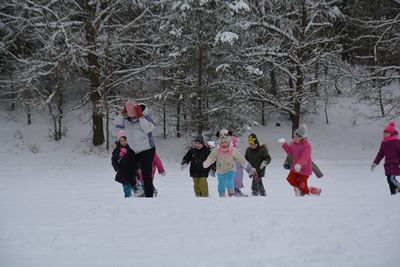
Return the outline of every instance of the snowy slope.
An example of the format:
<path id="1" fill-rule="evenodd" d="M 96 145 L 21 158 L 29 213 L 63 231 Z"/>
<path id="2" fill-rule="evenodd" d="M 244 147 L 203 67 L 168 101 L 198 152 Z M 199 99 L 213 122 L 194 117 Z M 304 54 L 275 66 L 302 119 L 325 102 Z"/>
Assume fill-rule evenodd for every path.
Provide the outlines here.
<path id="1" fill-rule="evenodd" d="M 0 266 L 10 267 L 77 266 L 324 266 L 400 266 L 400 235 L 398 230 L 400 219 L 400 195 L 390 196 L 381 165 L 372 174 L 369 167 L 380 145 L 383 122 L 369 122 L 356 114 L 350 103 L 342 102 L 331 110 L 331 125 L 325 125 L 322 115 L 307 118 L 314 161 L 318 163 L 325 175 L 321 180 L 311 176 L 309 184 L 323 188 L 321 197 L 296 198 L 286 181 L 287 171 L 281 167 L 285 155 L 277 140 L 282 137 L 289 139 L 290 126 L 275 127 L 272 121 L 264 128 L 253 129 L 261 141 L 267 143 L 273 160 L 267 168 L 267 176 L 264 180 L 268 197 L 218 198 L 216 178 L 209 178 L 210 199 L 195 199 L 188 170 L 181 171 L 179 163 L 185 151 L 184 144 L 187 140 L 157 140 L 157 149 L 166 166 L 167 176 L 154 178 L 160 197 L 152 199 L 124 199 L 121 186 L 114 181 L 109 152 L 91 148 L 86 139 L 89 135 L 88 125 L 83 126 L 72 120 L 68 122 L 69 136 L 59 143 L 49 140 L 47 127 L 40 122 L 27 127 L 22 120 L 12 119 L 4 110 L 0 115 L 1 126 L 0 131 Z M 249 194 L 250 180 L 245 176 L 245 191 Z M 244 151 L 247 132 L 238 145 Z M 352 126 L 355 118 L 357 126 Z"/>

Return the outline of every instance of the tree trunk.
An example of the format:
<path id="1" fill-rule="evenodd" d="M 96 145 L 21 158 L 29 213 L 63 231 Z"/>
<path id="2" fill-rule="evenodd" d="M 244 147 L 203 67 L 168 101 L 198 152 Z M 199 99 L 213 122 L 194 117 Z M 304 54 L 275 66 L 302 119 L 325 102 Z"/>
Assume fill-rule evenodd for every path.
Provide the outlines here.
<path id="1" fill-rule="evenodd" d="M 181 100 L 178 100 L 177 103 L 177 107 L 176 112 L 177 110 L 177 114 L 176 131 L 177 137 L 179 138 L 181 137 L 180 126 L 180 119 L 181 113 L 180 115 L 181 111 L 180 110 Z"/>
<path id="2" fill-rule="evenodd" d="M 202 82 L 203 76 L 203 49 L 201 46 L 198 48 L 197 69 L 198 74 L 197 87 L 197 99 L 196 103 L 197 133 L 201 134 L 204 128 L 204 117 L 202 107 L 203 101 L 202 103 L 203 94 L 202 90 L 203 84 L 203 80 Z"/>
<path id="3" fill-rule="evenodd" d="M 92 105 L 92 123 L 93 141 L 93 145 L 98 146 L 104 144 L 104 138 L 103 121 L 101 111 L 101 99 L 99 91 L 98 92 L 100 82 L 99 79 L 99 69 L 98 58 L 96 54 L 96 32 L 91 20 L 95 15 L 95 9 L 89 5 L 87 1 L 84 1 L 84 7 L 87 14 L 87 19 L 85 22 L 85 29 L 86 39 L 88 47 L 88 54 L 87 56 L 89 68 L 90 94 L 90 97 Z"/>

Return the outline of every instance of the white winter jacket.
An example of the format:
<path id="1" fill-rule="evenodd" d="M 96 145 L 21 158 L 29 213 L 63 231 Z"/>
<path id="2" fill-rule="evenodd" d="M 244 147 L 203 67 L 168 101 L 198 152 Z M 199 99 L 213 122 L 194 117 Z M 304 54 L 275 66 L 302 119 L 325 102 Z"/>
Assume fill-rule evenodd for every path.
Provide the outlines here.
<path id="1" fill-rule="evenodd" d="M 131 118 L 127 116 L 123 116 L 119 115 L 114 119 L 114 124 L 117 131 L 124 130 L 126 131 L 127 139 L 129 145 L 132 150 L 137 154 L 141 152 L 155 147 L 155 144 L 152 132 L 154 128 L 154 122 L 147 114 L 140 118 L 141 119 L 135 118 Z"/>

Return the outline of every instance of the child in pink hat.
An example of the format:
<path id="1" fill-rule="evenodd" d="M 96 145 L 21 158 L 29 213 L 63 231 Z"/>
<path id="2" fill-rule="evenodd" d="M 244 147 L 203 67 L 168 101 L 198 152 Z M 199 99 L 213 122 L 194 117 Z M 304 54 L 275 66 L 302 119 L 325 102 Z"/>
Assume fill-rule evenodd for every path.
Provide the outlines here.
<path id="1" fill-rule="evenodd" d="M 400 174 L 400 139 L 398 139 L 398 133 L 395 122 L 391 122 L 384 128 L 383 135 L 383 139 L 379 150 L 371 167 L 372 172 L 384 157 L 385 159 L 384 167 L 385 171 L 385 175 L 387 176 L 387 183 L 388 181 L 390 191 L 392 195 L 396 194 L 400 188 L 400 183 L 396 180 L 396 176 Z"/>

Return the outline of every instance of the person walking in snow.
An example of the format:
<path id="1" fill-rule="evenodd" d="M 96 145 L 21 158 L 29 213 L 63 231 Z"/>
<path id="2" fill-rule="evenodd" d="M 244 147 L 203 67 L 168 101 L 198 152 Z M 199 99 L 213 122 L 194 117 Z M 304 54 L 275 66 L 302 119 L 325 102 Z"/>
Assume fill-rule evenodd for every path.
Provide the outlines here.
<path id="1" fill-rule="evenodd" d="M 248 142 L 249 146 L 246 150 L 245 155 L 246 160 L 256 169 L 257 173 L 257 179 L 252 179 L 252 184 L 251 188 L 253 197 L 258 195 L 262 196 L 266 196 L 266 192 L 263 183 L 262 179 L 265 175 L 266 164 L 267 166 L 271 162 L 271 158 L 268 152 L 268 147 L 264 144 L 260 144 L 257 137 L 253 132 L 248 137 Z"/>
<path id="2" fill-rule="evenodd" d="M 149 115 L 147 107 L 143 104 L 139 104 L 133 101 L 127 101 L 124 106 L 120 114 L 115 118 L 114 123 L 116 129 L 126 131 L 128 142 L 135 155 L 134 160 L 132 163 L 137 170 L 137 164 L 140 164 L 143 175 L 144 185 L 145 197 L 153 197 L 154 189 L 152 175 L 152 164 L 155 152 L 155 144 L 152 132 L 155 126 L 153 121 Z"/>
<path id="3" fill-rule="evenodd" d="M 210 167 L 214 163 L 216 163 L 216 171 L 218 179 L 218 191 L 220 197 L 224 197 L 227 189 L 229 196 L 235 196 L 234 185 L 234 178 L 236 170 L 235 160 L 238 160 L 241 164 L 242 167 L 246 170 L 248 174 L 254 178 L 257 178 L 257 173 L 255 169 L 247 161 L 244 156 L 241 155 L 237 148 L 230 145 L 231 139 L 227 131 L 221 131 L 218 141 L 219 143 L 217 147 L 212 150 L 210 154 L 207 158 L 203 163 L 203 167 L 206 168 Z"/>
<path id="4" fill-rule="evenodd" d="M 292 157 L 293 163 L 287 178 L 289 184 L 293 186 L 296 196 L 302 196 L 307 194 L 320 195 L 322 189 L 314 187 L 308 187 L 308 179 L 312 172 L 311 147 L 307 137 L 308 133 L 306 124 L 302 124 L 294 133 L 294 137 L 292 141 L 288 144 L 284 138 L 278 140 L 282 145 L 283 149 Z"/>
<path id="5" fill-rule="evenodd" d="M 384 167 L 386 177 L 389 185 L 390 193 L 393 195 L 397 193 L 400 189 L 400 183 L 396 180 L 396 176 L 400 174 L 400 140 L 398 137 L 398 133 L 395 122 L 391 122 L 384 128 L 383 135 L 383 140 L 381 144 L 380 148 L 371 167 L 372 172 L 384 157 L 385 158 Z"/>
<path id="6" fill-rule="evenodd" d="M 154 158 L 152 164 L 152 168 L 153 188 L 153 196 L 157 198 L 158 192 L 159 191 L 155 188 L 154 183 L 154 178 L 157 170 L 159 174 L 164 177 L 166 174 L 166 172 L 162 162 L 160 158 L 156 152 L 154 155 Z M 138 170 L 137 171 L 141 187 L 142 188 L 144 188 L 144 183 L 143 174 L 139 163 L 138 168 Z"/>
<path id="7" fill-rule="evenodd" d="M 205 142 L 203 134 L 198 134 L 195 139 L 193 147 L 190 148 L 184 156 L 181 163 L 181 167 L 182 171 L 189 163 L 190 165 L 189 173 L 193 180 L 193 184 L 194 192 L 196 197 L 209 197 L 208 181 L 207 180 L 211 167 L 205 168 L 203 167 L 203 163 L 207 158 L 210 153 L 210 149 Z"/>
<path id="8" fill-rule="evenodd" d="M 134 154 L 133 150 L 129 146 L 127 141 L 126 132 L 122 129 L 118 134 L 118 141 L 116 141 L 116 147 L 112 153 L 111 163 L 113 167 L 116 172 L 115 181 L 116 181 L 122 184 L 124 195 L 126 199 L 132 196 L 132 192 L 136 192 L 136 186 L 137 182 L 135 170 L 134 166 L 131 164 L 134 159 Z"/>
<path id="9" fill-rule="evenodd" d="M 235 160 L 236 170 L 234 178 L 234 184 L 235 196 L 238 197 L 248 197 L 248 195 L 242 192 L 242 188 L 244 188 L 243 178 L 244 174 L 243 173 L 243 169 L 239 161 L 237 160 Z M 232 133 L 231 138 L 231 143 L 233 147 L 237 148 L 237 146 L 238 138 L 234 135 Z"/>

